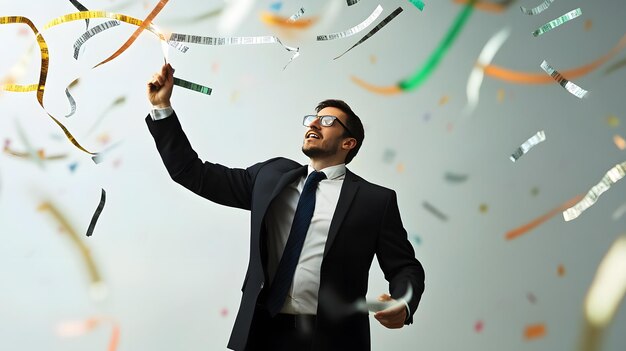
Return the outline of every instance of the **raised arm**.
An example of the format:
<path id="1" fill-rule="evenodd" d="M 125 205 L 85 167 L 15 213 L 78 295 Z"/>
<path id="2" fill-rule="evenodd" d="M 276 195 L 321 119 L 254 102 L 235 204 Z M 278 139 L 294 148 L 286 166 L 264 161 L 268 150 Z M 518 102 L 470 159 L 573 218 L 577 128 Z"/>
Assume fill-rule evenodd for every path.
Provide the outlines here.
<path id="1" fill-rule="evenodd" d="M 166 63 L 159 73 L 155 74 L 148 84 L 147 95 L 153 107 L 152 113 L 146 117 L 146 122 L 155 142 L 164 164 L 172 179 L 195 193 L 219 204 L 246 209 L 251 209 L 251 197 L 254 179 L 262 164 L 258 164 L 246 169 L 230 168 L 221 165 L 208 162 L 202 162 L 188 140 L 176 115 L 171 108 L 170 99 L 173 88 L 173 77 L 174 69 Z"/>

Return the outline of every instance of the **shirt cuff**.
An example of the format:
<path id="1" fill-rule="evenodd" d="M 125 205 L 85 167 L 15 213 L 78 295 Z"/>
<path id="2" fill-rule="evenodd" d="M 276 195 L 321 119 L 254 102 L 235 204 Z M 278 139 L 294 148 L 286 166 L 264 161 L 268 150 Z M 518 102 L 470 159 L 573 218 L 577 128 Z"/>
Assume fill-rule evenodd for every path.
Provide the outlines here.
<path id="1" fill-rule="evenodd" d="M 405 322 L 409 320 L 411 315 L 411 311 L 407 301 L 403 300 L 405 299 L 400 299 L 400 301 L 404 303 L 407 313 L 407 315 L 405 319 Z"/>
<path id="2" fill-rule="evenodd" d="M 171 106 L 163 108 L 159 108 L 153 107 L 154 108 L 150 111 L 150 115 L 153 121 L 161 120 L 171 116 L 174 112 L 173 108 Z"/>

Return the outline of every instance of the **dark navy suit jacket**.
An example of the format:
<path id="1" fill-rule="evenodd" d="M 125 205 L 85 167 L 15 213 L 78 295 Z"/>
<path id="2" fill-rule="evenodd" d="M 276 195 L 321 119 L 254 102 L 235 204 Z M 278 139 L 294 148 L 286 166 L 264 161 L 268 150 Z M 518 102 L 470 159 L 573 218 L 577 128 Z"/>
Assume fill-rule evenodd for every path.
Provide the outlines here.
<path id="1" fill-rule="evenodd" d="M 424 287 L 424 272 L 422 266 L 416 258 L 401 221 L 395 191 L 368 182 L 347 170 L 326 242 L 321 267 L 320 284 L 314 349 L 319 351 L 338 350 L 370 350 L 370 335 L 368 314 L 355 312 L 353 306 L 356 301 L 365 297 L 368 285 L 369 270 L 375 254 L 388 283 L 391 296 L 397 298 L 403 295 L 410 283 L 414 295 L 408 302 L 411 314 L 406 323 L 412 323 L 412 315 L 417 309 Z M 265 230 L 264 218 L 273 199 L 289 184 L 306 174 L 307 167 L 286 158 L 275 158 L 244 169 L 230 168 L 217 164 L 201 161 L 186 137 L 175 113 L 166 119 L 154 121 L 148 116 L 146 121 L 162 159 L 172 179 L 197 194 L 219 204 L 249 210 L 251 214 L 250 251 L 249 263 L 242 289 L 243 295 L 228 347 L 240 351 L 245 349 L 255 310 L 262 302 L 267 284 Z"/>

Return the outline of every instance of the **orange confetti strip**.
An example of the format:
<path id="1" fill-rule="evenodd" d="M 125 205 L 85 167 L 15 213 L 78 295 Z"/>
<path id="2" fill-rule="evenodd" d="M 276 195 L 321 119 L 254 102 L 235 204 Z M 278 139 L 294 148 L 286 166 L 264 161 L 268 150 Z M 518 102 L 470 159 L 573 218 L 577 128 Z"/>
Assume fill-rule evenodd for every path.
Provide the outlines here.
<path id="1" fill-rule="evenodd" d="M 497 13 L 501 13 L 509 7 L 504 4 L 495 3 L 484 1 L 479 1 L 473 4 L 475 9 L 487 12 Z M 454 0 L 454 3 L 462 5 L 466 5 L 472 0 Z"/>
<path id="2" fill-rule="evenodd" d="M 112 330 L 107 351 L 116 351 L 118 347 L 120 339 L 121 329 L 118 322 L 115 321 L 110 318 L 98 317 L 94 317 L 80 322 L 67 322 L 61 323 L 57 329 L 57 333 L 62 337 L 73 336 L 81 336 L 88 332 L 93 330 L 101 324 L 106 323 L 112 324 Z"/>
<path id="3" fill-rule="evenodd" d="M 626 140 L 622 137 L 619 135 L 615 135 L 613 139 L 616 146 L 621 150 L 622 150 L 626 149 Z"/>
<path id="4" fill-rule="evenodd" d="M 546 328 L 545 324 L 541 323 L 542 324 L 538 324 L 530 325 L 526 326 L 524 333 L 524 338 L 527 340 L 532 340 L 541 338 L 545 336 L 546 334 Z"/>
<path id="5" fill-rule="evenodd" d="M 565 274 L 565 268 L 563 264 L 559 264 L 557 268 L 557 273 L 559 277 L 563 277 Z"/>
<path id="6" fill-rule="evenodd" d="M 542 73 L 527 72 L 511 70 L 506 68 L 490 64 L 484 67 L 484 73 L 487 75 L 497 79 L 519 84 L 550 84 L 554 82 L 553 78 L 549 75 Z M 570 80 L 583 76 L 590 73 L 609 60 L 626 47 L 626 33 L 613 49 L 603 56 L 592 62 L 582 66 L 568 70 L 560 71 L 561 75 Z"/>
<path id="7" fill-rule="evenodd" d="M 512 240 L 530 231 L 548 220 L 558 214 L 566 210 L 580 201 L 583 197 L 585 196 L 581 194 L 571 199 L 565 203 L 558 207 L 553 209 L 547 213 L 537 218 L 530 222 L 512 230 L 507 232 L 505 236 L 506 240 Z"/>
<path id="8" fill-rule="evenodd" d="M 97 64 L 92 68 L 95 68 L 108 62 L 116 58 L 130 47 L 142 32 L 150 25 L 152 21 L 158 14 L 167 3 L 170 0 L 161 0 L 150 13 L 143 21 L 142 23 L 122 46 L 114 53 L 106 59 Z"/>
<path id="9" fill-rule="evenodd" d="M 268 25 L 277 26 L 284 28 L 297 29 L 305 29 L 309 27 L 314 24 L 317 20 L 317 18 L 298 19 L 297 21 L 292 21 L 288 18 L 284 17 L 265 11 L 260 13 L 260 18 L 262 22 Z"/>
<path id="10" fill-rule="evenodd" d="M 383 95 L 393 95 L 398 94 L 402 92 L 402 90 L 399 86 L 395 85 L 389 86 L 376 86 L 366 82 L 355 76 L 351 76 L 351 79 L 354 83 L 371 92 Z"/>

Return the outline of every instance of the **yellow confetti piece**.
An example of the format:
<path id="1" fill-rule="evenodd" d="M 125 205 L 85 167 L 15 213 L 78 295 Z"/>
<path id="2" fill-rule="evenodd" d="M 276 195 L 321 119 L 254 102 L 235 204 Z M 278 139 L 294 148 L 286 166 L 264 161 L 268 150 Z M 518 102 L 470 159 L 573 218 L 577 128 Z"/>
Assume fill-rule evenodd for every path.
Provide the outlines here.
<path id="1" fill-rule="evenodd" d="M 396 171 L 399 173 L 403 173 L 405 169 L 405 165 L 402 163 L 398 163 L 396 167 Z"/>
<path id="2" fill-rule="evenodd" d="M 445 104 L 449 101 L 449 97 L 446 95 L 444 95 L 444 97 L 443 95 L 439 101 L 439 106 L 443 106 Z"/>
<path id="3" fill-rule="evenodd" d="M 488 205 L 483 203 L 484 204 L 480 204 L 479 209 L 480 212 L 483 213 L 487 213 L 488 211 Z"/>
<path id="4" fill-rule="evenodd" d="M 376 64 L 377 62 L 377 57 L 374 55 L 370 55 L 370 63 L 372 64 Z"/>
<path id="5" fill-rule="evenodd" d="M 497 96 L 497 98 L 500 103 L 503 102 L 503 101 L 505 97 L 505 93 L 504 89 L 500 88 L 502 89 L 498 89 Z"/>
<path id="6" fill-rule="evenodd" d="M 592 21 L 590 19 L 586 19 L 588 20 L 585 20 L 584 25 L 584 30 L 586 31 L 590 31 L 592 28 Z"/>
<path id="7" fill-rule="evenodd" d="M 622 137 L 619 135 L 615 135 L 613 139 L 616 146 L 621 150 L 622 150 L 626 149 L 626 140 Z"/>
<path id="8" fill-rule="evenodd" d="M 614 115 L 609 115 L 606 120 L 607 124 L 611 127 L 615 128 L 619 126 L 620 125 L 620 121 L 618 117 Z"/>

